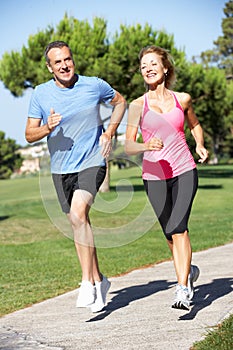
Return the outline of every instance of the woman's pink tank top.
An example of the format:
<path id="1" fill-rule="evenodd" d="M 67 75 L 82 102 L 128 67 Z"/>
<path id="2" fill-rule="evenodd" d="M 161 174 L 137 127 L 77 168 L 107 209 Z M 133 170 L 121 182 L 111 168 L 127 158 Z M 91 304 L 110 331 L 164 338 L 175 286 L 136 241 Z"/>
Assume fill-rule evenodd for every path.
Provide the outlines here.
<path id="1" fill-rule="evenodd" d="M 150 110 L 147 92 L 144 96 L 144 103 L 142 115 L 140 122 L 140 127 L 142 134 L 143 141 L 148 142 L 153 137 L 160 138 L 163 142 L 164 146 L 161 151 L 144 151 L 142 169 L 143 170 L 142 177 L 146 180 L 162 180 L 172 178 L 195 168 L 196 166 L 195 162 L 186 142 L 184 131 L 184 112 L 175 95 L 172 91 L 171 93 L 174 98 L 175 107 L 170 112 L 164 113 L 160 113 Z"/>

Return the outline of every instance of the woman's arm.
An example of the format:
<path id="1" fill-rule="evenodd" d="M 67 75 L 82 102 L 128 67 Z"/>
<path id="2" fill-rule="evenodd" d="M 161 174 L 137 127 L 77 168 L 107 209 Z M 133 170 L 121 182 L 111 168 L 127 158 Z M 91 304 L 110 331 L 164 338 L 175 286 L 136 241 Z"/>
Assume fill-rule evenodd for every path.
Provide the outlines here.
<path id="1" fill-rule="evenodd" d="M 204 144 L 204 139 L 203 130 L 194 111 L 192 104 L 192 100 L 190 95 L 186 93 L 182 93 L 182 98 L 181 102 L 184 109 L 185 116 L 192 135 L 193 136 L 196 143 L 196 152 L 200 157 L 199 162 L 202 163 L 206 161 L 208 157 L 208 152 L 205 147 Z"/>
<path id="2" fill-rule="evenodd" d="M 136 141 L 138 130 L 141 115 L 142 111 L 143 102 L 142 97 L 138 99 L 133 101 L 129 106 L 128 115 L 128 119 L 126 131 L 125 152 L 129 155 L 134 155 L 148 151 L 157 150 L 157 151 L 161 150 L 163 146 L 163 142 L 159 139 L 155 138 L 151 138 L 149 142 L 145 143 L 139 143 Z"/>

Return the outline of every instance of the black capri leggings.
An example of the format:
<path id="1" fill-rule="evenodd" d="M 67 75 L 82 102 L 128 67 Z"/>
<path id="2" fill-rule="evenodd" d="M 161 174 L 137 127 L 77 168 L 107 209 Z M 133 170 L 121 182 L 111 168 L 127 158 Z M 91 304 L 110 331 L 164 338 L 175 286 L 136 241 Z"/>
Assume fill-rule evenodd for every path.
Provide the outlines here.
<path id="1" fill-rule="evenodd" d="M 165 180 L 144 180 L 144 185 L 149 199 L 161 226 L 165 237 L 172 242 L 172 234 L 182 233 L 188 230 L 188 222 L 194 197 L 196 193 L 198 185 L 198 178 L 197 169 L 195 168 L 176 177 Z"/>

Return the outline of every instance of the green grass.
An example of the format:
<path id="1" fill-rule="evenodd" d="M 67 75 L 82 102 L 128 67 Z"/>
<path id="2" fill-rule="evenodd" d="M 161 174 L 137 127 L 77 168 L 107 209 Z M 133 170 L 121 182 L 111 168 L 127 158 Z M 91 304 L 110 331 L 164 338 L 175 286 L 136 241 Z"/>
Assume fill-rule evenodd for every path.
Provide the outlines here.
<path id="1" fill-rule="evenodd" d="M 1 281 L 0 316 L 43 300 L 77 288 L 81 278 L 81 271 L 76 256 L 73 241 L 69 238 L 69 230 L 64 234 L 63 230 L 64 226 L 68 227 L 66 220 L 59 211 L 51 184 L 46 178 L 41 178 L 41 185 L 37 177 L 0 181 L 0 252 L 1 260 L 0 269 Z M 108 276 L 115 276 L 139 267 L 171 258 L 163 235 L 157 222 L 150 224 L 148 230 L 144 229 L 152 219 L 150 212 L 146 212 L 142 220 L 141 214 L 147 201 L 143 187 L 139 168 L 121 169 L 111 167 L 111 192 L 102 194 L 98 198 L 91 212 L 91 219 L 94 229 L 97 228 L 96 239 L 101 270 Z M 199 166 L 199 189 L 194 202 L 190 223 L 190 233 L 193 251 L 198 251 L 217 246 L 233 241 L 233 213 L 232 208 L 233 190 L 233 166 Z M 135 185 L 130 199 L 130 185 L 125 183 L 117 192 L 114 187 L 123 179 L 130 181 Z M 111 227 L 117 227 L 119 232 L 111 232 Z M 115 211 L 106 212 L 106 208 L 110 209 L 115 206 Z M 125 227 L 129 223 L 133 223 L 127 230 L 125 235 Z M 107 234 L 102 234 L 102 228 L 106 229 Z M 103 203 L 103 209 L 99 209 L 100 204 Z"/>
<path id="2" fill-rule="evenodd" d="M 223 324 L 217 326 L 212 330 L 208 334 L 205 339 L 199 342 L 195 343 L 191 350 L 232 350 L 233 348 L 233 315 L 232 315 L 227 319 L 222 323 Z"/>

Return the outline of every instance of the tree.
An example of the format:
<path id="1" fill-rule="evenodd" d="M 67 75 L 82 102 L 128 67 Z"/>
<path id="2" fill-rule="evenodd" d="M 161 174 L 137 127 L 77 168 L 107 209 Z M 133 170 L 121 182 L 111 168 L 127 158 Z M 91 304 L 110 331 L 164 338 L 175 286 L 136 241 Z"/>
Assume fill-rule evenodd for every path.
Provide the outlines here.
<path id="1" fill-rule="evenodd" d="M 203 63 L 187 62 L 185 52 L 176 48 L 173 35 L 169 35 L 164 31 L 156 31 L 148 23 L 143 27 L 139 24 L 132 26 L 121 25 L 119 32 L 115 33 L 110 40 L 106 35 L 106 21 L 101 18 L 94 18 L 92 25 L 85 21 L 80 21 L 72 17 L 65 15 L 56 28 L 49 27 L 44 31 L 29 37 L 27 47 L 23 46 L 21 52 L 5 53 L 0 64 L 0 78 L 8 89 L 16 96 L 21 96 L 27 87 L 37 85 L 52 78 L 45 65 L 45 59 L 42 54 L 48 42 L 56 40 L 63 40 L 68 42 L 72 50 L 78 74 L 87 75 L 96 75 L 110 82 L 113 87 L 121 92 L 129 102 L 145 92 L 143 80 L 139 71 L 138 53 L 143 46 L 152 45 L 162 46 L 170 52 L 175 61 L 177 80 L 175 90 L 189 92 L 194 100 L 195 109 L 204 129 L 210 137 L 216 155 L 223 138 L 227 138 L 230 129 L 229 124 L 232 119 L 231 113 L 232 102 L 227 100 L 226 96 L 232 100 L 231 91 L 225 83 L 223 74 L 219 71 L 226 72 L 216 68 L 220 56 L 219 52 L 221 43 L 222 56 L 225 41 L 219 39 L 215 42 L 217 47 L 214 52 L 210 50 L 203 53 Z M 232 0 L 226 4 L 225 12 L 229 20 L 224 23 L 224 38 L 231 35 L 232 15 Z M 210 64 L 210 59 L 214 59 L 215 64 Z M 224 53 L 232 54 L 230 49 Z M 228 146 L 232 143 L 231 137 Z"/>
<path id="2" fill-rule="evenodd" d="M 5 53 L 0 63 L 0 78 L 3 82 L 6 88 L 8 88 L 15 97 L 22 96 L 26 88 L 35 86 L 51 78 L 51 75 L 48 71 L 45 65 L 45 59 L 43 53 L 48 43 L 52 41 L 59 40 L 67 41 L 72 49 L 75 62 L 76 62 L 77 71 L 81 74 L 88 75 L 92 73 L 95 60 L 103 56 L 107 49 L 106 30 L 106 21 L 100 18 L 93 18 L 93 27 L 86 21 L 80 21 L 72 17 L 65 15 L 56 28 L 48 27 L 45 31 L 41 31 L 36 34 L 29 37 L 27 47 L 23 46 L 21 52 L 17 52 Z"/>
<path id="3" fill-rule="evenodd" d="M 219 59 L 220 61 L 219 66 L 223 68 L 224 68 L 225 72 L 227 76 L 231 76 L 233 79 L 233 0 L 230 0 L 225 4 L 224 13 L 226 17 L 222 21 L 222 29 L 223 35 L 218 37 L 218 38 L 214 43 L 219 53 Z"/>
<path id="4" fill-rule="evenodd" d="M 217 163 L 218 161 L 220 151 L 220 147 L 229 130 L 226 121 L 226 107 L 228 103 L 226 98 L 227 92 L 227 84 L 224 72 L 215 67 L 213 67 L 206 69 L 200 64 L 191 63 L 189 67 L 189 79 L 185 90 L 190 93 L 193 99 L 193 103 L 195 111 L 207 137 L 208 148 L 209 148 L 214 157 L 214 162 Z M 195 145 L 191 138 L 188 137 L 190 146 L 194 151 Z"/>
<path id="5" fill-rule="evenodd" d="M 164 47 L 169 51 L 176 61 L 178 68 L 185 60 L 185 53 L 176 49 L 173 36 L 168 34 L 164 31 L 155 31 L 148 23 L 143 27 L 139 24 L 132 26 L 128 26 L 120 25 L 120 33 L 116 32 L 104 56 L 95 61 L 94 70 L 95 74 L 104 78 L 105 80 L 110 81 L 113 86 L 122 93 L 129 102 L 133 99 L 137 97 L 145 91 L 142 77 L 139 71 L 139 66 L 138 55 L 142 47 L 149 45 L 155 45 Z"/>
<path id="6" fill-rule="evenodd" d="M 19 145 L 16 144 L 15 140 L 9 138 L 5 139 L 5 133 L 1 131 L 0 132 L 0 179 L 6 179 L 10 178 L 10 177 L 15 170 L 19 169 L 22 164 L 22 159 L 19 153 L 15 152 L 19 149 Z"/>
<path id="7" fill-rule="evenodd" d="M 222 29 L 223 35 L 219 36 L 214 42 L 214 48 L 205 51 L 201 53 L 201 64 L 204 68 L 203 75 L 203 90 L 197 99 L 196 109 L 204 116 L 203 123 L 204 129 L 206 129 L 211 137 L 215 160 L 217 163 L 220 153 L 225 152 L 231 155 L 233 154 L 233 131 L 232 126 L 233 118 L 232 114 L 233 100 L 232 88 L 233 70 L 233 0 L 230 1 L 226 2 L 223 10 L 226 17 L 222 21 Z M 194 64 L 197 60 L 197 57 L 194 57 Z"/>
<path id="8" fill-rule="evenodd" d="M 219 36 L 213 43 L 215 48 L 201 52 L 201 63 L 206 67 L 212 66 L 216 66 L 221 69 L 224 69 L 227 78 L 233 79 L 233 0 L 229 0 L 231 1 L 226 2 L 223 11 L 226 17 L 222 19 L 222 24 L 221 24 L 223 35 Z"/>

